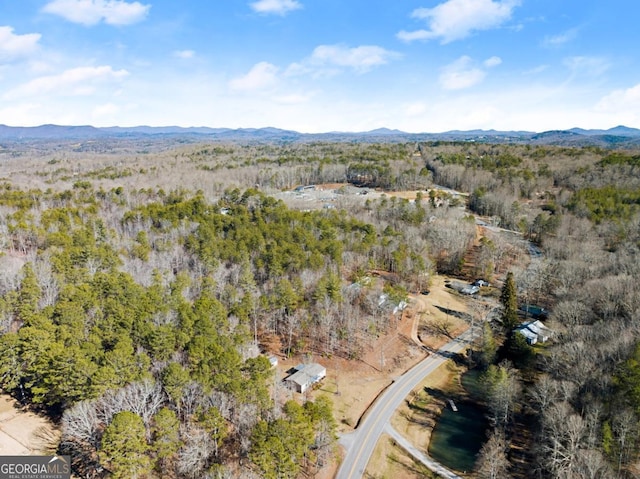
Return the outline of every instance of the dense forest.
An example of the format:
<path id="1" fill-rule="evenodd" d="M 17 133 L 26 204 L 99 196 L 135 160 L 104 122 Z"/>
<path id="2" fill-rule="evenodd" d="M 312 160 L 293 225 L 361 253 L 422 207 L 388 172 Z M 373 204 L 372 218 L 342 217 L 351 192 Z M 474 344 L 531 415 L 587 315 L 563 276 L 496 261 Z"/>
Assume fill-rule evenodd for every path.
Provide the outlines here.
<path id="1" fill-rule="evenodd" d="M 503 282 L 501 317 L 488 326 L 474 361 L 483 369 L 492 428 L 478 461 L 477 477 L 506 478 L 515 476 L 573 478 L 637 477 L 640 457 L 640 266 L 640 155 L 632 151 L 540 146 L 434 142 L 385 144 L 304 142 L 285 144 L 218 143 L 174 146 L 161 151 L 91 153 L 81 146 L 33 156 L 23 152 L 3 163 L 0 193 L 0 386 L 24 403 L 41 409 L 61 424 L 59 452 L 70 455 L 80 477 L 293 477 L 318 471 L 336 457 L 336 426 L 330 397 L 287 399 L 265 353 L 338 356 L 357 362 L 379 336 L 393 327 L 393 316 L 379 304 L 382 291 L 397 304 L 427 287 L 433 274 L 476 277 Z M 524 298 L 551 311 L 546 323 L 555 333 L 550 344 L 533 349 L 512 333 L 517 305 Z M 300 185 L 341 183 L 339 200 L 325 208 L 281 194 Z M 476 238 L 479 217 L 484 223 L 519 233 L 481 241 L 471 271 L 464 259 Z M 530 433 L 524 458 L 514 445 L 525 427 Z M 531 267 L 526 242 L 542 250 L 542 259 Z M 383 286 L 369 280 L 373 271 L 389 273 Z M 403 190 L 418 191 L 412 201 L 391 194 Z"/>

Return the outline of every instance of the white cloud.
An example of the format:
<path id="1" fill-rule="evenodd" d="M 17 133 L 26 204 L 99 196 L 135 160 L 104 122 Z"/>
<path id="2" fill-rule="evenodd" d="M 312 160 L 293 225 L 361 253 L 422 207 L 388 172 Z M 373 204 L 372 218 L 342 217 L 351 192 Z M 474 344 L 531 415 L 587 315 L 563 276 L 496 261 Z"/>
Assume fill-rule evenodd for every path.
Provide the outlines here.
<path id="1" fill-rule="evenodd" d="M 112 103 L 108 103 L 99 105 L 94 108 L 92 112 L 92 118 L 114 117 L 120 110 L 118 106 Z"/>
<path id="2" fill-rule="evenodd" d="M 36 103 L 25 103 L 6 107 L 0 109 L 0 123 L 16 126 L 28 126 L 38 124 L 37 120 L 34 123 L 34 119 L 41 110 L 43 105 Z"/>
<path id="3" fill-rule="evenodd" d="M 190 59 L 194 57 L 195 55 L 195 51 L 191 50 L 180 50 L 174 52 L 174 56 L 178 58 L 185 59 Z"/>
<path id="4" fill-rule="evenodd" d="M 13 28 L 9 26 L 0 26 L 0 61 L 5 61 L 27 56 L 37 50 L 41 35 L 36 33 L 19 35 L 13 33 Z"/>
<path id="5" fill-rule="evenodd" d="M 245 75 L 234 79 L 229 82 L 229 86 L 232 90 L 248 92 L 262 90 L 273 86 L 277 83 L 278 79 L 277 75 L 279 70 L 276 66 L 267 62 L 260 62 L 252 67 L 250 71 Z"/>
<path id="6" fill-rule="evenodd" d="M 264 61 L 254 65 L 248 73 L 228 81 L 228 86 L 231 90 L 246 92 L 266 90 L 275 88 L 284 80 L 306 75 L 316 78 L 335 75 L 346 69 L 361 73 L 367 72 L 373 68 L 385 64 L 390 60 L 400 55 L 377 46 L 362 46 L 351 48 L 341 45 L 320 45 L 314 49 L 311 55 L 300 62 L 293 63 L 282 70 L 273 64 Z M 301 96 L 288 92 L 274 99 L 282 104 L 303 103 L 310 97 L 306 94 Z"/>
<path id="7" fill-rule="evenodd" d="M 502 63 L 502 59 L 501 58 L 496 56 L 492 56 L 483 62 L 484 66 L 488 68 L 496 67 Z"/>
<path id="8" fill-rule="evenodd" d="M 596 105 L 595 110 L 601 113 L 614 114 L 618 119 L 617 124 L 637 125 L 640 121 L 640 83 L 630 88 L 615 90 L 603 97 Z"/>
<path id="9" fill-rule="evenodd" d="M 521 0 L 504 0 L 500 1 L 488 0 L 449 0 L 432 8 L 420 8 L 413 11 L 411 17 L 426 21 L 430 30 L 420 30 L 409 32 L 403 30 L 397 34 L 399 39 L 409 42 L 416 40 L 441 39 L 441 43 L 445 44 L 456 40 L 463 39 L 475 31 L 486 30 L 498 27 L 511 18 L 514 8 L 520 5 Z"/>
<path id="10" fill-rule="evenodd" d="M 360 73 L 366 72 L 377 66 L 386 65 L 390 59 L 398 58 L 398 54 L 378 46 L 371 45 L 367 45 L 350 48 L 343 45 L 321 45 L 315 48 L 310 58 L 303 63 L 305 63 L 317 66 L 321 66 L 348 68 Z"/>
<path id="11" fill-rule="evenodd" d="M 549 68 L 549 65 L 545 64 L 544 64 L 525 71 L 522 73 L 525 75 L 536 75 L 541 73 L 545 71 Z"/>
<path id="12" fill-rule="evenodd" d="M 622 89 L 616 90 L 604 97 L 599 103 L 601 107 L 606 108 L 616 107 L 621 104 L 626 103 L 631 103 L 640 106 L 640 83 L 627 89 Z"/>
<path id="13" fill-rule="evenodd" d="M 469 88 L 481 82 L 486 77 L 486 72 L 479 68 L 473 66 L 473 61 L 469 56 L 464 56 L 443 68 L 439 78 L 439 82 L 442 88 L 446 90 L 459 90 Z"/>
<path id="14" fill-rule="evenodd" d="M 600 76 L 608 70 L 610 66 L 609 62 L 603 58 L 597 57 L 579 56 L 575 56 L 564 59 L 564 65 L 571 70 L 574 75 Z"/>
<path id="15" fill-rule="evenodd" d="M 291 11 L 303 8 L 302 4 L 295 0 L 260 0 L 250 4 L 251 8 L 258 13 L 284 15 Z"/>
<path id="16" fill-rule="evenodd" d="M 557 35 L 551 35 L 545 36 L 543 41 L 543 45 L 547 47 L 556 47 L 562 45 L 571 41 L 577 38 L 578 34 L 578 28 L 573 28 Z"/>
<path id="17" fill-rule="evenodd" d="M 404 111 L 405 115 L 411 117 L 415 117 L 420 116 L 427 112 L 427 105 L 422 102 L 417 102 L 405 105 Z"/>
<path id="18" fill-rule="evenodd" d="M 130 25 L 144 20 L 148 14 L 151 7 L 150 5 L 144 5 L 136 1 L 131 3 L 121 0 L 53 0 L 43 7 L 44 12 L 60 16 L 71 22 L 82 24 L 88 26 L 95 25 L 103 21 L 107 24 L 114 25 Z"/>
<path id="19" fill-rule="evenodd" d="M 432 34 L 429 31 L 422 29 L 414 31 L 407 31 L 403 30 L 397 33 L 397 37 L 401 40 L 409 43 L 413 41 L 420 40 L 426 40 L 432 38 Z"/>
<path id="20" fill-rule="evenodd" d="M 41 75 L 52 71 L 53 66 L 48 62 L 40 60 L 33 60 L 29 62 L 29 71 L 34 74 Z"/>
<path id="21" fill-rule="evenodd" d="M 67 70 L 60 74 L 40 77 L 7 92 L 4 97 L 8 99 L 31 97 L 47 94 L 51 92 L 55 92 L 65 96 L 83 96 L 92 94 L 99 83 L 120 80 L 128 75 L 127 70 L 113 70 L 111 66 L 99 66 L 97 67 L 80 67 Z"/>

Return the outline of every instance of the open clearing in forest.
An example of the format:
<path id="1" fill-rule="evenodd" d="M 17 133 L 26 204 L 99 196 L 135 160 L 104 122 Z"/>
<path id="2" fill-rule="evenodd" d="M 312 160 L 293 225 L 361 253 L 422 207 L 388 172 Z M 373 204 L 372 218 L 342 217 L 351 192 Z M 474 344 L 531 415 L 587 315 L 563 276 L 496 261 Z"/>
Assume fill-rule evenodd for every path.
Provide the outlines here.
<path id="1" fill-rule="evenodd" d="M 0 455 L 26 455 L 49 454 L 57 447 L 59 432 L 50 421 L 46 418 L 20 407 L 16 400 L 5 394 L 0 394 Z"/>

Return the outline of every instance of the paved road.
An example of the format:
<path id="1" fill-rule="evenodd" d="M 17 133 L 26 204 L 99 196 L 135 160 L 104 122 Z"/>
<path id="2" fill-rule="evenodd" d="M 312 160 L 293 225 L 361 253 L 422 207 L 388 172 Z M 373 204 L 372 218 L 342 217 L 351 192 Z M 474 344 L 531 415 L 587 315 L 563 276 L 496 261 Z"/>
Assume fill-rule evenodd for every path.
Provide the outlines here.
<path id="1" fill-rule="evenodd" d="M 376 444 L 395 411 L 402 403 L 409 394 L 425 377 L 431 373 L 449 358 L 452 354 L 461 352 L 468 346 L 468 342 L 472 339 L 474 331 L 471 328 L 457 338 L 451 341 L 419 363 L 397 379 L 382 393 L 368 411 L 355 431 L 342 437 L 339 442 L 348 450 L 335 479 L 358 479 L 362 477 Z"/>

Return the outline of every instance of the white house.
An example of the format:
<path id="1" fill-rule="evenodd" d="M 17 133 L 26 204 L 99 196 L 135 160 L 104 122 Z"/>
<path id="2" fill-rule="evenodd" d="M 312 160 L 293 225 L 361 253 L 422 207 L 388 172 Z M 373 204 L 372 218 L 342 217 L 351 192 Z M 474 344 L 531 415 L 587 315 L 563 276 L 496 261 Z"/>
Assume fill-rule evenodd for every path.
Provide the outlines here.
<path id="1" fill-rule="evenodd" d="M 319 382 L 326 376 L 326 368 L 318 363 L 311 363 L 309 364 L 299 364 L 294 368 L 296 372 L 285 379 L 291 388 L 300 393 L 306 392 L 310 387 Z"/>
<path id="2" fill-rule="evenodd" d="M 527 343 L 532 345 L 538 342 L 544 343 L 548 340 L 550 336 L 552 331 L 548 328 L 540 321 L 536 319 L 536 321 L 522 323 L 514 330 L 523 335 L 527 341 Z"/>

